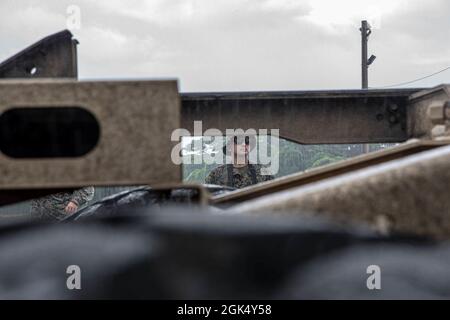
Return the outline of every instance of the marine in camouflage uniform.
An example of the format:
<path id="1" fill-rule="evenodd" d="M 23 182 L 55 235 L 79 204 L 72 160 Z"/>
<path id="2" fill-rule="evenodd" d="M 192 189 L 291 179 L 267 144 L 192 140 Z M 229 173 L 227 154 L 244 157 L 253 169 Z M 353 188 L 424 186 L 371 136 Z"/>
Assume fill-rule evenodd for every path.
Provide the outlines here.
<path id="1" fill-rule="evenodd" d="M 219 185 L 228 186 L 236 188 L 242 188 L 261 182 L 272 180 L 274 177 L 271 175 L 262 175 L 261 172 L 262 166 L 258 164 L 248 164 L 243 167 L 235 167 L 232 165 L 222 165 L 212 170 L 206 178 L 205 181 L 208 184 L 212 184 Z"/>
<path id="2" fill-rule="evenodd" d="M 234 159 L 234 163 L 238 163 L 238 151 L 244 158 L 243 165 L 238 165 L 230 164 L 222 165 L 212 170 L 206 178 L 205 183 L 232 187 L 237 188 L 243 188 L 260 182 L 272 180 L 274 177 L 271 175 L 263 175 L 261 171 L 265 169 L 262 165 L 249 163 L 248 158 L 251 149 L 253 149 L 256 145 L 256 138 L 253 136 L 236 135 L 231 137 L 223 148 L 223 153 L 228 154 L 232 153 L 231 157 Z"/>
<path id="3" fill-rule="evenodd" d="M 60 221 L 71 214 L 66 212 L 66 208 L 70 202 L 74 203 L 77 207 L 78 210 L 89 201 L 93 199 L 94 193 L 94 187 L 86 187 L 72 192 L 63 192 L 32 200 L 31 203 L 31 216 L 36 219 L 55 220 Z"/>

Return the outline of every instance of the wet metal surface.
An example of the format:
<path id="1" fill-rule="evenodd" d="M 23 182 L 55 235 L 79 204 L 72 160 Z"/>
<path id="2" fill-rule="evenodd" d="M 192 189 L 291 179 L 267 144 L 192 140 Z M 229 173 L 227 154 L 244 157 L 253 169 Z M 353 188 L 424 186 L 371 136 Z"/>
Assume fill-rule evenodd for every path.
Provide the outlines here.
<path id="1" fill-rule="evenodd" d="M 290 189 L 291 188 L 298 187 L 347 173 L 360 169 L 401 158 L 450 144 L 450 140 L 433 141 L 431 140 L 414 140 L 407 143 L 392 147 L 387 149 L 360 155 L 355 157 L 317 168 L 289 175 L 270 181 L 212 197 L 209 203 L 222 207 L 227 207 L 240 202 L 255 199 L 272 193 Z"/>
<path id="2" fill-rule="evenodd" d="M 203 121 L 203 129 L 216 128 L 223 132 L 227 129 L 240 128 L 245 130 L 250 128 L 257 129 L 280 129 L 280 136 L 287 139 L 307 144 L 342 143 L 398 142 L 407 140 L 406 111 L 409 96 L 421 89 L 393 89 L 388 90 L 345 90 L 311 91 L 273 92 L 186 93 L 181 94 L 182 104 L 182 127 L 193 132 L 194 119 Z"/>
<path id="3" fill-rule="evenodd" d="M 432 119 L 428 111 L 430 106 L 437 104 L 443 105 L 450 100 L 450 85 L 442 85 L 429 89 L 417 92 L 411 95 L 408 105 L 408 114 L 407 118 L 408 136 L 419 138 L 430 138 L 430 132 L 433 126 Z"/>
<path id="4" fill-rule="evenodd" d="M 264 211 L 270 211 L 274 214 L 301 215 L 305 212 L 313 212 L 317 215 L 323 215 L 345 224 L 353 222 L 367 223 L 378 229 L 389 232 L 393 231 L 435 236 L 439 238 L 450 238 L 450 198 L 448 194 L 448 187 L 450 179 L 450 146 L 444 146 L 436 149 L 371 167 L 308 185 L 269 195 L 256 200 L 246 202 L 231 208 L 235 212 L 257 214 Z"/>
<path id="5" fill-rule="evenodd" d="M 176 81 L 148 81 L 86 82 L 55 80 L 33 80 L 15 81 L 0 81 L 0 114 L 7 110 L 15 107 L 26 108 L 44 107 L 61 108 L 76 106 L 87 109 L 97 119 L 100 129 L 100 138 L 94 149 L 82 157 L 62 158 L 14 159 L 0 153 L 0 170 L 1 174 L 0 189 L 29 189 L 66 188 L 90 185 L 133 185 L 171 183 L 181 182 L 181 169 L 171 161 L 171 151 L 173 146 L 170 142 L 171 133 L 179 127 L 180 104 Z"/>

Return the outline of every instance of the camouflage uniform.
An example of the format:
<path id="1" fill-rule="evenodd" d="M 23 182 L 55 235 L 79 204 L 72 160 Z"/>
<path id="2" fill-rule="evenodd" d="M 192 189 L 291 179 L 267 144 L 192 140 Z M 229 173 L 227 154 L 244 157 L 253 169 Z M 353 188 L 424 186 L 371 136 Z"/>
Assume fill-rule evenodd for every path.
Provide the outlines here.
<path id="1" fill-rule="evenodd" d="M 257 164 L 250 164 L 244 167 L 237 168 L 232 165 L 222 165 L 212 170 L 206 178 L 204 183 L 219 185 L 228 186 L 236 188 L 243 188 L 260 182 L 272 180 L 274 177 L 271 175 L 262 175 L 261 172 L 262 166 Z"/>
<path id="2" fill-rule="evenodd" d="M 89 201 L 93 199 L 94 193 L 94 187 L 86 187 L 72 192 L 63 192 L 47 196 L 39 199 L 35 199 L 31 201 L 31 214 L 33 218 L 52 220 L 62 220 L 69 215 L 64 211 L 69 202 L 75 203 L 78 207 L 78 209 Z"/>

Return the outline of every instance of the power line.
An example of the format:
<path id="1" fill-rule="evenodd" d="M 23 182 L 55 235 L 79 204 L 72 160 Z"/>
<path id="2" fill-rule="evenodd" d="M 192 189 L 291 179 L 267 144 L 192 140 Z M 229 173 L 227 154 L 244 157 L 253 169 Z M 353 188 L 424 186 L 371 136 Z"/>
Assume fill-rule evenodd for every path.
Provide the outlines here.
<path id="1" fill-rule="evenodd" d="M 372 89 L 382 88 L 386 88 L 400 86 L 416 82 L 433 76 L 443 72 L 450 69 L 450 66 L 447 67 L 441 70 L 426 76 L 413 80 L 401 83 L 390 85 L 378 87 L 369 87 Z"/>

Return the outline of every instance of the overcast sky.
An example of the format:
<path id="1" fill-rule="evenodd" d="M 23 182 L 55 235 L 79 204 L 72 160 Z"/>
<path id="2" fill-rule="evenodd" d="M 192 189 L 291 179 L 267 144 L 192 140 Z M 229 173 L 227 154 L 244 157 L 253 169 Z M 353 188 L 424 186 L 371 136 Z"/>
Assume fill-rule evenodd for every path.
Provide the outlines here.
<path id="1" fill-rule="evenodd" d="M 413 80 L 450 66 L 450 1 L 446 0 L 340 0 L 122 0 L 0 0 L 0 61 L 47 35 L 67 28 L 68 6 L 75 5 L 81 9 L 81 28 L 71 30 L 79 42 L 79 71 L 81 79 L 126 78 L 178 78 L 182 91 L 299 90 L 360 88 L 360 20 L 367 18 L 374 28 L 369 41 L 369 53 L 378 57 L 370 69 L 369 86 L 376 87 Z M 405 87 L 424 87 L 450 82 L 450 69 L 440 74 Z"/>

